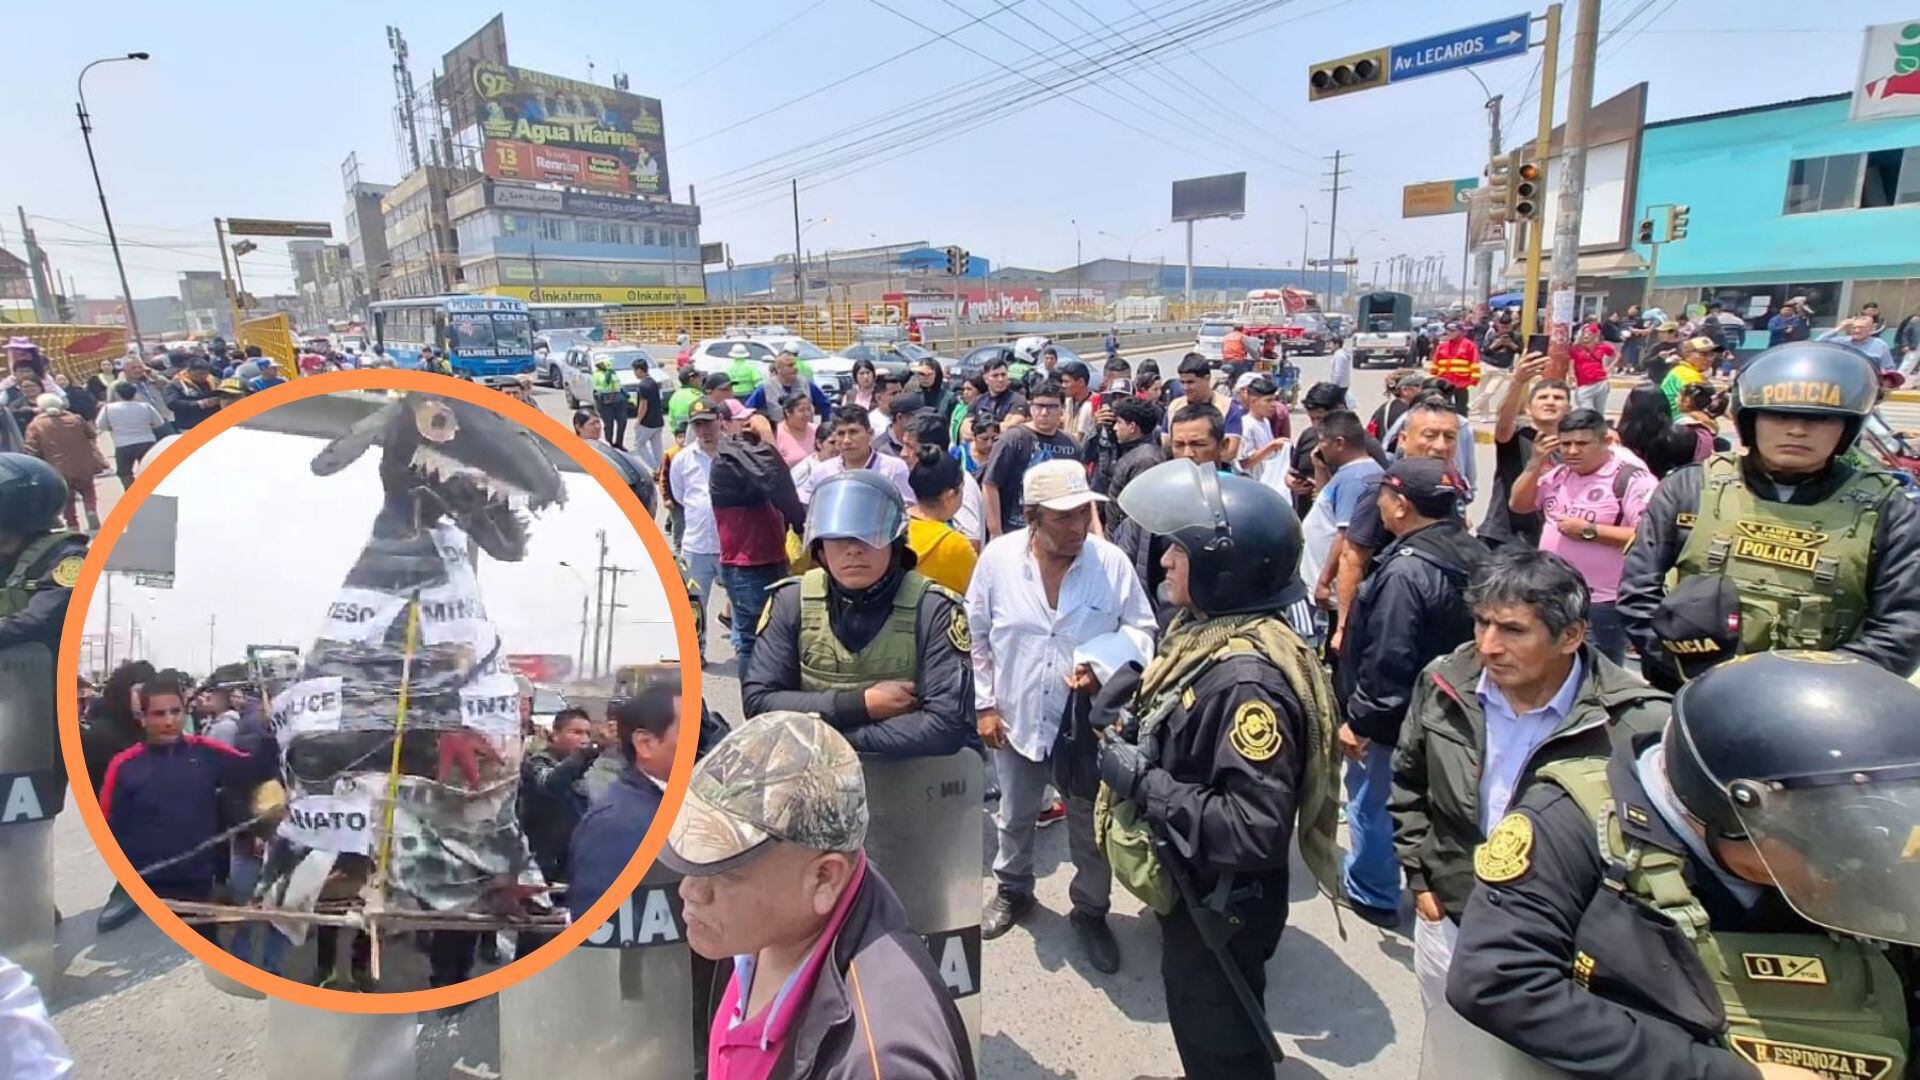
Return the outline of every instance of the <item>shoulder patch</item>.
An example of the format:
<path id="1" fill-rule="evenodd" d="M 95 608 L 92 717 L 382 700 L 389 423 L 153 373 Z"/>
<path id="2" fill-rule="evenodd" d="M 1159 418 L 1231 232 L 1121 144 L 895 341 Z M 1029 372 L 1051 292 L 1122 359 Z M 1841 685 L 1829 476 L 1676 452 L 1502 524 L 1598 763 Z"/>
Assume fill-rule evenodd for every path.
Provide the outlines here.
<path id="1" fill-rule="evenodd" d="M 755 629 L 755 636 L 764 635 L 773 613 L 773 598 L 769 595 L 764 601 Z"/>
<path id="2" fill-rule="evenodd" d="M 1510 812 L 1496 826 L 1486 841 L 1475 849 L 1474 866 L 1476 874 L 1484 883 L 1501 884 L 1513 881 L 1525 875 L 1531 868 L 1531 850 L 1534 842 L 1532 820 L 1519 812 Z"/>
<path id="3" fill-rule="evenodd" d="M 1266 701 L 1244 701 L 1233 714 L 1229 736 L 1230 745 L 1244 758 L 1253 762 L 1264 762 L 1273 758 L 1279 751 L 1283 742 L 1275 711 Z"/>
<path id="4" fill-rule="evenodd" d="M 955 605 L 950 617 L 947 636 L 954 648 L 963 653 L 971 654 L 972 644 L 969 624 L 963 607 Z"/>
<path id="5" fill-rule="evenodd" d="M 56 585 L 66 588 L 72 588 L 79 580 L 84 560 L 81 556 L 73 555 L 60 560 L 53 568 L 50 575 Z"/>
<path id="6" fill-rule="evenodd" d="M 1676 527 L 1690 529 L 1696 526 L 1697 520 L 1697 514 L 1689 512 L 1680 512 L 1675 515 L 1675 523 Z"/>

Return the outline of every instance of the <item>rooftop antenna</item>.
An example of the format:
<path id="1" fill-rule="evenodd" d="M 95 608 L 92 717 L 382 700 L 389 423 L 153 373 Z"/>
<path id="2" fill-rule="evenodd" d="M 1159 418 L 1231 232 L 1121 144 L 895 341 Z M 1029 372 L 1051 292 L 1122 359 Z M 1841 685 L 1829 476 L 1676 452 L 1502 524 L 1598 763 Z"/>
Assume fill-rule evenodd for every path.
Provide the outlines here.
<path id="1" fill-rule="evenodd" d="M 389 25 L 386 29 L 387 39 L 394 56 L 393 66 L 400 133 L 405 135 L 404 152 L 400 155 L 409 165 L 409 172 L 419 169 L 422 164 L 418 134 L 415 117 L 417 105 L 415 89 L 408 65 L 408 51 L 403 35 L 397 27 Z"/>

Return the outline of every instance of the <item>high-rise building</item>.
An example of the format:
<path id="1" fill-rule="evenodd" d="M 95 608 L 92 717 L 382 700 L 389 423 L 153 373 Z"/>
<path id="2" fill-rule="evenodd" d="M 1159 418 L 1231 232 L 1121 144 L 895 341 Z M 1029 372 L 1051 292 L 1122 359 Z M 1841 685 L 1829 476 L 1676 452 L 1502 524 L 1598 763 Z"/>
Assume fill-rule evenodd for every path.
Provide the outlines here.
<path id="1" fill-rule="evenodd" d="M 704 276 L 699 254 L 699 210 L 698 206 L 521 184 L 487 178 L 454 192 L 446 202 L 456 235 L 464 290 L 511 296 L 536 302 L 577 302 L 656 306 L 705 302 Z"/>

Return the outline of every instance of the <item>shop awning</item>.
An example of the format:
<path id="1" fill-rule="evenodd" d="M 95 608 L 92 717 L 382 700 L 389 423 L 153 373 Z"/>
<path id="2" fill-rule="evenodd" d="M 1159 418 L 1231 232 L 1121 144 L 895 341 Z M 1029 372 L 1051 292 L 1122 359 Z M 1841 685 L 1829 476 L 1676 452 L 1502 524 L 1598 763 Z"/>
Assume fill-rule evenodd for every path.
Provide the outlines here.
<path id="1" fill-rule="evenodd" d="M 1643 276 L 1647 267 L 1646 261 L 1636 251 L 1628 250 L 1584 254 L 1579 257 L 1576 274 L 1580 278 L 1608 278 L 1632 276 Z M 1508 262 L 1504 278 L 1509 281 L 1518 281 L 1524 279 L 1525 267 L 1524 260 Z M 1547 272 L 1547 259 L 1543 258 L 1542 265 L 1543 278 Z"/>

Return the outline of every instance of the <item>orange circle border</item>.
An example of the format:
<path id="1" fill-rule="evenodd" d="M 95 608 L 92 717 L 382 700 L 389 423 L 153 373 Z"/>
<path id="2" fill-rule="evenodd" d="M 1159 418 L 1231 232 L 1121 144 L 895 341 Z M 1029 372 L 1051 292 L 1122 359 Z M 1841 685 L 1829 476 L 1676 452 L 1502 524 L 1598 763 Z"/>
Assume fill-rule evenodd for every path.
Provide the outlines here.
<path id="1" fill-rule="evenodd" d="M 61 744 L 75 804 L 99 853 L 116 878 L 156 926 L 194 958 L 257 992 L 298 1005 L 363 1015 L 419 1013 L 456 1007 L 502 991 L 541 971 L 580 944 L 615 912 L 651 867 L 682 804 L 690 781 L 701 718 L 702 682 L 692 610 L 677 564 L 660 530 L 608 463 L 562 424 L 528 404 L 463 380 L 419 371 L 362 369 L 307 376 L 232 402 L 187 432 L 148 463 L 99 528 L 71 593 L 58 656 L 56 690 Z M 356 390 L 412 391 L 457 398 L 518 422 L 562 450 L 600 484 L 627 515 L 661 578 L 675 625 L 681 659 L 681 730 L 674 766 L 659 809 L 640 846 L 610 889 L 579 919 L 539 949 L 500 968 L 448 987 L 391 993 L 360 993 L 320 988 L 273 975 L 217 947 L 171 912 L 134 870 L 108 828 L 91 785 L 82 749 L 75 687 L 84 625 L 107 557 L 137 509 L 175 467 L 217 435 L 279 405 L 309 397 Z"/>

